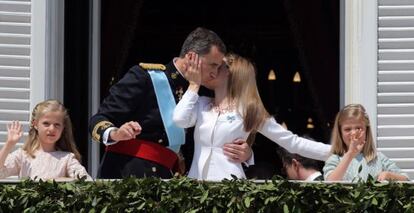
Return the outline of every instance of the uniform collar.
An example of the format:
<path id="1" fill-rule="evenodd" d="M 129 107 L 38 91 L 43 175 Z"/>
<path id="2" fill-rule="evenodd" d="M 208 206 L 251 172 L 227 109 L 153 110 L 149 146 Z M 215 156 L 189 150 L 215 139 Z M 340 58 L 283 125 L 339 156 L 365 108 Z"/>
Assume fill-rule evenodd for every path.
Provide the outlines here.
<path id="1" fill-rule="evenodd" d="M 172 61 L 173 64 L 176 71 L 183 77 L 184 77 L 184 76 L 181 70 L 179 70 L 176 64 L 176 62 L 178 59 L 178 57 L 175 57 Z"/>
<path id="2" fill-rule="evenodd" d="M 315 180 L 315 178 L 322 175 L 321 172 L 318 171 L 309 176 L 308 177 L 305 181 L 311 181 Z"/>
<path id="3" fill-rule="evenodd" d="M 173 59 L 171 62 L 166 65 L 166 71 L 165 71 L 169 79 L 173 79 L 172 80 L 176 86 L 180 86 L 184 88 L 185 90 L 188 85 L 188 83 L 181 73 L 177 68 L 174 62 L 177 59 Z"/>

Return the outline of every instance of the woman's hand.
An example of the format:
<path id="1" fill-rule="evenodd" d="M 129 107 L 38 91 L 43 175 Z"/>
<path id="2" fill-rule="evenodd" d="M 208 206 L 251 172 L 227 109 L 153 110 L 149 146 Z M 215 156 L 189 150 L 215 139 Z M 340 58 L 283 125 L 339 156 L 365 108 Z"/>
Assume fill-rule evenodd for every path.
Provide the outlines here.
<path id="1" fill-rule="evenodd" d="M 202 79 L 201 70 L 201 66 L 202 60 L 199 56 L 198 54 L 191 52 L 193 53 L 188 53 L 186 57 L 187 59 L 187 68 L 185 74 L 185 78 L 189 81 L 190 85 L 190 87 L 193 87 L 197 89 L 197 91 L 201 84 L 201 77 Z"/>
<path id="2" fill-rule="evenodd" d="M 142 129 L 138 122 L 134 121 L 129 121 L 131 122 L 127 122 L 124 124 L 118 129 L 113 130 L 110 132 L 110 136 L 111 140 L 116 141 L 120 141 L 133 139 L 138 135 L 140 134 Z"/>
<path id="3" fill-rule="evenodd" d="M 8 133 L 7 137 L 7 141 L 6 143 L 11 146 L 14 147 L 16 143 L 20 140 L 23 135 L 22 126 L 19 122 L 20 121 L 13 121 L 13 122 L 7 125 L 7 129 Z"/>

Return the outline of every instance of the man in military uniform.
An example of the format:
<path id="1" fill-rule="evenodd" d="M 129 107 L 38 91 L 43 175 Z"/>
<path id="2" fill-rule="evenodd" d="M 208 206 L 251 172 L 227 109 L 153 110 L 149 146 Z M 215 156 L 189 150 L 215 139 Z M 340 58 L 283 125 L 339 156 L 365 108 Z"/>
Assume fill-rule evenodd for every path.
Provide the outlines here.
<path id="1" fill-rule="evenodd" d="M 219 68 L 222 64 L 226 48 L 221 39 L 212 31 L 202 28 L 198 28 L 190 33 L 184 42 L 179 57 L 173 59 L 168 65 L 150 64 L 141 64 L 130 69 L 121 80 L 111 87 L 110 92 L 101 105 L 98 112 L 90 120 L 89 130 L 94 140 L 102 142 L 107 146 L 98 174 L 98 178 L 120 178 L 129 176 L 144 177 L 153 176 L 163 178 L 171 178 L 177 167 L 178 158 L 176 153 L 167 148 L 170 144 L 162 116 L 160 101 L 157 96 L 156 87 L 151 78 L 149 72 L 154 70 L 163 71 L 167 79 L 176 103 L 177 103 L 188 86 L 185 76 L 188 59 L 191 53 L 198 53 L 202 58 L 202 84 L 208 88 L 209 82 L 215 78 Z M 223 147 L 224 152 L 232 161 L 243 162 L 251 158 L 251 149 L 244 141 L 236 141 Z M 187 143 L 194 143 L 192 134 L 186 137 Z"/>

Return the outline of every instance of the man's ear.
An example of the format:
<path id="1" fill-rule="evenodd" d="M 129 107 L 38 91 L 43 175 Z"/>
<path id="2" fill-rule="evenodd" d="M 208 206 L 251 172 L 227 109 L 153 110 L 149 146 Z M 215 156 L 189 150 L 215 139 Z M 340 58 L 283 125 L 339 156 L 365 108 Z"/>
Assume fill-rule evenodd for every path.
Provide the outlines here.
<path id="1" fill-rule="evenodd" d="M 185 73 L 187 70 L 189 66 L 189 62 L 191 58 L 191 52 L 189 52 L 185 54 L 183 58 L 180 58 L 181 63 L 180 64 L 180 71 L 184 73 L 181 73 L 185 75 Z"/>
<path id="2" fill-rule="evenodd" d="M 295 159 L 292 159 L 292 165 L 295 170 L 298 170 L 300 166 L 300 162 Z"/>

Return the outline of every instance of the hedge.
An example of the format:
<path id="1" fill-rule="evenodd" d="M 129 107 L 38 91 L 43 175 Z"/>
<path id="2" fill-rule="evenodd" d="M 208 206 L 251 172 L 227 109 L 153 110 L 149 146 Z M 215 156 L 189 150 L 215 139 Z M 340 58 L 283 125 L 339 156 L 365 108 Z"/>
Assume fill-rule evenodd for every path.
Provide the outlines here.
<path id="1" fill-rule="evenodd" d="M 370 180 L 364 183 L 349 184 L 333 183 L 315 183 L 293 182 L 277 178 L 261 183 L 245 180 L 227 180 L 220 182 L 201 182 L 181 177 L 167 181 L 155 178 L 146 178 L 142 179 L 132 178 L 111 181 L 100 180 L 89 182 L 82 180 L 72 182 L 38 181 L 26 180 L 18 183 L 6 184 L 0 184 L 0 212 L 414 212 L 414 185 L 409 183 L 381 183 Z"/>

